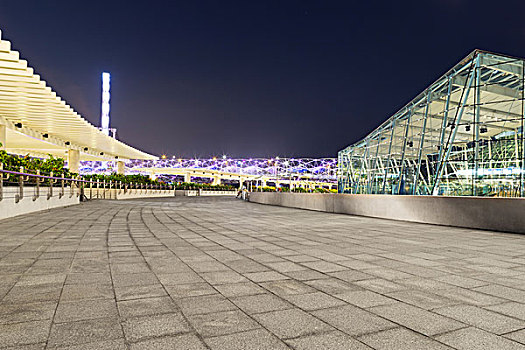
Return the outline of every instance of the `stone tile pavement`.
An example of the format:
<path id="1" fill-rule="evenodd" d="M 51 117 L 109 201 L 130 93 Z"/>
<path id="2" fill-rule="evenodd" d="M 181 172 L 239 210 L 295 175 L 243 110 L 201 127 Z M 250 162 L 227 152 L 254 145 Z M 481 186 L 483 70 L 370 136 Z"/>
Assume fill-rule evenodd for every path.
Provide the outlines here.
<path id="1" fill-rule="evenodd" d="M 222 349 L 389 349 L 525 349 L 525 236 L 373 219 L 266 206 L 222 198 L 176 198 L 121 201 L 98 201 L 0 221 L 0 349 L 111 349 Z"/>

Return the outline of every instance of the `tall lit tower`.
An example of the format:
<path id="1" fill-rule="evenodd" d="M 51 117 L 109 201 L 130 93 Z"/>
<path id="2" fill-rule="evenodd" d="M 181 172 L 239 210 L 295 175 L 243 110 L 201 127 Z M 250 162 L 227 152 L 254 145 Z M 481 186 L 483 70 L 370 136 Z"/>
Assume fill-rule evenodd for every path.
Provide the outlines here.
<path id="1" fill-rule="evenodd" d="M 101 129 L 104 134 L 109 135 L 110 129 L 110 82 L 111 78 L 110 73 L 106 72 L 102 72 L 102 96 L 101 119 Z"/>

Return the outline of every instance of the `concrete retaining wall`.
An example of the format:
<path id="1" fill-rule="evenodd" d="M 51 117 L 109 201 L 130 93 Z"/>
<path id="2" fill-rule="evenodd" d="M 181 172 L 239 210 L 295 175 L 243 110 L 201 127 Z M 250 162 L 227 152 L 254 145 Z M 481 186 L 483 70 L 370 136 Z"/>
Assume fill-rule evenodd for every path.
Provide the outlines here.
<path id="1" fill-rule="evenodd" d="M 59 198 L 60 189 L 56 188 L 54 190 L 53 196 L 47 199 L 48 188 L 40 188 L 40 196 L 34 200 L 35 188 L 29 187 L 24 187 L 24 197 L 16 204 L 15 197 L 19 192 L 18 187 L 3 187 L 3 198 L 0 202 L 0 219 L 3 219 L 15 216 L 48 209 L 67 206 L 77 204 L 79 203 L 79 198 L 75 193 L 70 198 L 70 189 L 66 188 L 64 196 Z"/>
<path id="2" fill-rule="evenodd" d="M 17 203 L 15 199 L 19 191 L 19 187 L 3 187 L 3 198 L 0 202 L 0 220 L 15 216 L 48 209 L 68 206 L 80 203 L 80 198 L 77 194 L 79 189 L 76 189 L 71 196 L 71 188 L 65 188 L 64 195 L 60 198 L 59 194 L 61 190 L 60 188 L 53 188 L 53 195 L 48 200 L 47 196 L 49 189 L 44 186 L 40 188 L 40 195 L 33 200 L 35 193 L 35 187 L 24 187 L 24 197 Z M 120 200 L 138 198 L 174 197 L 174 190 L 132 190 L 125 193 L 123 190 L 109 189 L 92 189 L 86 188 L 84 194 L 90 199 L 113 199 Z"/>
<path id="3" fill-rule="evenodd" d="M 146 198 L 169 197 L 174 197 L 174 190 L 147 190 L 143 189 L 135 190 L 130 190 L 126 191 L 117 189 L 88 189 L 84 189 L 84 193 L 88 199 L 112 199 L 121 200 L 139 198 Z"/>
<path id="4" fill-rule="evenodd" d="M 202 190 L 199 195 L 202 196 L 235 196 L 237 195 L 237 191 L 210 191 Z"/>
<path id="5" fill-rule="evenodd" d="M 525 198 L 493 198 L 471 197 L 425 196 L 358 195 L 352 194 L 326 194 L 255 192 L 250 194 L 250 201 L 258 203 L 337 213 L 374 217 L 389 219 L 452 226 L 510 232 L 525 233 Z"/>
<path id="6" fill-rule="evenodd" d="M 175 196 L 198 196 L 198 190 L 175 190 Z"/>
<path id="7" fill-rule="evenodd" d="M 195 190 L 176 190 L 175 192 L 175 196 L 234 196 L 238 193 L 235 191 L 217 191 Z"/>

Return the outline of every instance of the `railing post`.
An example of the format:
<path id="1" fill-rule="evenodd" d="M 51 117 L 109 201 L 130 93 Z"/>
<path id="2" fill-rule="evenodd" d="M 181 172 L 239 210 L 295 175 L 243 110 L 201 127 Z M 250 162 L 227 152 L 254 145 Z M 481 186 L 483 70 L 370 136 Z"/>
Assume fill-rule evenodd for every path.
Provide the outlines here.
<path id="1" fill-rule="evenodd" d="M 3 199 L 3 181 L 4 177 L 3 172 L 0 172 L 0 201 L 4 200 Z M 3 170 L 3 163 L 0 162 L 0 170 Z"/>
<path id="2" fill-rule="evenodd" d="M 35 178 L 36 184 L 34 191 L 34 194 L 32 200 L 35 201 L 39 198 L 40 190 L 40 177 L 38 177 L 40 174 L 40 170 L 38 169 L 37 168 L 36 173 L 37 177 Z"/>
<path id="3" fill-rule="evenodd" d="M 65 182 L 65 175 L 66 174 L 62 173 L 61 182 L 61 190 L 59 194 L 59 199 L 60 199 L 64 196 Z"/>
<path id="4" fill-rule="evenodd" d="M 78 197 L 82 197 L 84 194 L 84 183 L 82 178 L 81 175 L 79 175 L 77 176 L 78 182 L 78 189 L 79 189 L 77 194 Z"/>
<path id="5" fill-rule="evenodd" d="M 52 179 L 49 179 L 49 189 L 47 197 L 47 201 L 48 200 L 53 196 L 53 185 L 55 181 L 56 180 Z M 53 173 L 51 170 L 50 175 L 51 178 L 53 177 Z"/>
<path id="6" fill-rule="evenodd" d="M 70 186 L 70 190 L 69 197 L 70 199 L 73 195 L 74 193 L 74 188 L 75 184 L 74 180 L 74 176 L 71 177 Z"/>
<path id="7" fill-rule="evenodd" d="M 23 181 L 24 183 L 23 175 L 19 175 L 19 192 L 15 197 L 15 203 L 17 203 L 21 200 L 22 200 L 24 196 Z M 22 173 L 24 172 L 24 168 L 22 167 L 20 167 L 20 173 Z"/>

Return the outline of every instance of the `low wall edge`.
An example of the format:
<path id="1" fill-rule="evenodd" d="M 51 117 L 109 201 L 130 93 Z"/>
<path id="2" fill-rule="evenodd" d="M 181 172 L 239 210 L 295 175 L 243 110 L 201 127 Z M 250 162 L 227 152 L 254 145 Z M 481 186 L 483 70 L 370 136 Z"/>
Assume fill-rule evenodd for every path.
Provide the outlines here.
<path id="1" fill-rule="evenodd" d="M 506 198 L 423 196 L 370 195 L 350 194 L 320 194 L 298 193 L 252 192 L 249 200 L 256 203 L 319 211 L 413 222 L 487 230 L 521 233 L 525 233 L 525 198 Z"/>

